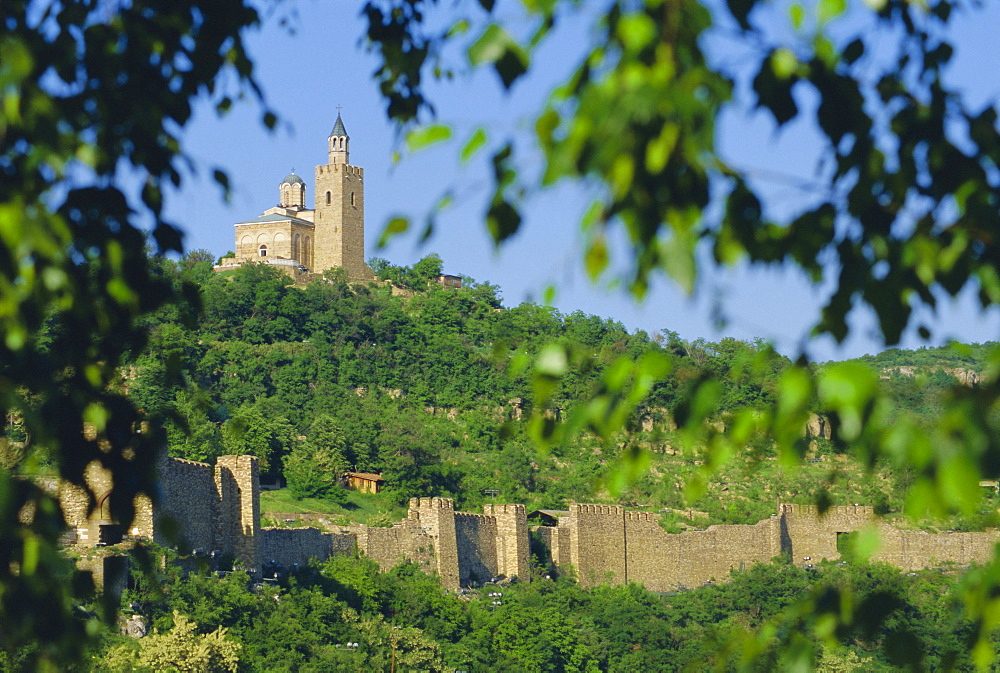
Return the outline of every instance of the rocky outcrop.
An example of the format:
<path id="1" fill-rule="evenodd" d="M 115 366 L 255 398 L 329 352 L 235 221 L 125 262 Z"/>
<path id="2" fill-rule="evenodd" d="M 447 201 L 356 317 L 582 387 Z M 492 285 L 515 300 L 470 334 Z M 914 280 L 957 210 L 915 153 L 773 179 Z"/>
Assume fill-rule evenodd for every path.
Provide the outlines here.
<path id="1" fill-rule="evenodd" d="M 973 387 L 980 385 L 981 381 L 981 377 L 979 373 L 967 368 L 939 367 L 895 366 L 881 369 L 881 378 L 886 381 L 893 373 L 910 378 L 923 374 L 928 374 L 941 371 L 954 378 L 963 385 Z"/>
<path id="2" fill-rule="evenodd" d="M 819 439 L 832 439 L 832 431 L 829 419 L 819 414 L 810 414 L 809 418 L 806 425 L 805 433 L 808 438 Z"/>

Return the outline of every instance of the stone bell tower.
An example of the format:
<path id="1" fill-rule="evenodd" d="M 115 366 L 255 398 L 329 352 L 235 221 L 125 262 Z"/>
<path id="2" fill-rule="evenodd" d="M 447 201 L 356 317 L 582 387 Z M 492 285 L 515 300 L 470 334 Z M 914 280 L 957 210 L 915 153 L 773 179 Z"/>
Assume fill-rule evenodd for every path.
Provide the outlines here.
<path id="1" fill-rule="evenodd" d="M 364 172 L 362 168 L 349 164 L 349 137 L 339 112 L 335 124 L 328 138 L 328 165 L 316 166 L 315 193 L 315 236 L 314 269 L 319 270 L 343 266 L 351 280 L 366 280 L 372 278 L 372 273 L 364 261 Z"/>

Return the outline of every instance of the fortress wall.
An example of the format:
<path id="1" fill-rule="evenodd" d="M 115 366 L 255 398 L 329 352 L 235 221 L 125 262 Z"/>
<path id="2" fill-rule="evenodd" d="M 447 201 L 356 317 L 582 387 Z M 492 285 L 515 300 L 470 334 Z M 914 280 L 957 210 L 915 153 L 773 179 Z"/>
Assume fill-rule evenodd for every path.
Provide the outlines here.
<path id="1" fill-rule="evenodd" d="M 837 534 L 856 531 L 876 523 L 876 518 L 872 507 L 856 505 L 831 507 L 821 516 L 816 506 L 782 504 L 778 510 L 782 525 L 782 540 L 783 548 L 789 551 L 794 562 L 800 563 L 807 558 L 814 563 L 821 559 L 836 559 L 840 557 L 837 547 Z"/>
<path id="2" fill-rule="evenodd" d="M 331 556 L 353 556 L 357 549 L 357 538 L 355 534 L 351 533 L 327 533 L 329 539 Z"/>
<path id="3" fill-rule="evenodd" d="M 779 526 L 776 518 L 762 521 L 753 525 L 714 525 L 703 531 L 692 531 L 676 534 L 668 533 L 660 528 L 657 514 L 646 512 L 627 512 L 626 519 L 627 577 L 629 581 L 636 581 L 653 591 L 669 591 L 681 586 L 692 587 L 711 580 L 724 580 L 732 570 L 738 570 L 758 562 L 767 562 L 780 552 Z"/>
<path id="4" fill-rule="evenodd" d="M 167 458 L 159 464 L 161 497 L 151 536 L 157 543 L 171 545 L 181 541 L 194 549 L 199 548 L 208 551 L 221 548 L 215 540 L 215 522 L 218 496 L 215 480 L 215 468 L 206 463 L 173 458 Z M 168 533 L 174 530 L 182 540 L 168 539 Z"/>
<path id="5" fill-rule="evenodd" d="M 324 560 L 333 555 L 353 553 L 356 543 L 356 535 L 327 533 L 315 528 L 277 528 L 269 527 L 261 529 L 259 542 L 260 558 L 263 563 L 273 561 L 289 566 L 296 563 L 304 565 L 311 559 Z"/>
<path id="6" fill-rule="evenodd" d="M 495 518 L 497 531 L 496 546 L 498 574 L 508 577 L 518 577 L 525 578 L 529 576 L 529 567 L 530 549 L 525 505 L 521 504 L 486 504 L 484 508 L 484 513 Z"/>
<path id="7" fill-rule="evenodd" d="M 573 564 L 571 550 L 571 541 L 572 537 L 571 532 L 573 525 L 571 518 L 567 517 L 560 517 L 557 524 L 556 533 L 553 537 L 555 543 L 553 546 L 553 562 L 559 565 L 569 565 Z"/>
<path id="8" fill-rule="evenodd" d="M 388 528 L 372 528 L 365 526 L 361 527 L 357 535 L 358 548 L 367 557 L 377 562 L 381 570 L 386 571 L 397 565 L 404 555 L 403 550 L 405 546 L 401 538 L 401 528 L 398 524 Z"/>
<path id="9" fill-rule="evenodd" d="M 625 512 L 622 506 L 613 505 L 571 504 L 570 509 L 570 561 L 576 569 L 578 579 L 582 586 L 593 586 L 607 582 L 619 585 L 628 581 L 625 559 Z"/>
<path id="10" fill-rule="evenodd" d="M 541 541 L 553 563 L 558 564 L 557 557 L 557 537 L 559 532 L 558 528 L 554 526 L 535 525 L 530 527 L 529 532 L 532 534 L 536 534 Z"/>
<path id="11" fill-rule="evenodd" d="M 95 460 L 88 465 L 84 472 L 86 488 L 73 484 L 53 479 L 42 486 L 58 498 L 68 527 L 74 530 L 79 544 L 90 546 L 98 541 L 93 523 L 111 520 L 110 503 L 113 486 L 110 473 Z M 148 496 L 139 495 L 134 499 L 135 515 L 132 524 L 124 533 L 152 537 L 153 529 L 152 521 L 153 515 L 152 505 Z M 98 506 L 100 499 L 105 496 L 105 500 Z"/>
<path id="12" fill-rule="evenodd" d="M 967 566 L 975 563 L 984 564 L 992 558 L 994 548 L 1000 540 L 1000 535 L 997 531 L 981 532 L 939 533 L 935 534 L 916 530 L 901 530 L 885 523 L 878 526 L 880 546 L 871 559 L 885 562 L 905 570 L 913 570 L 935 566 L 941 563 L 951 562 L 961 566 Z"/>
<path id="13" fill-rule="evenodd" d="M 495 518 L 491 516 L 465 513 L 455 513 L 454 518 L 457 552 L 459 585 L 464 586 L 474 583 L 482 583 L 499 574 L 496 549 L 497 533 L 497 526 Z"/>
<path id="14" fill-rule="evenodd" d="M 383 571 L 390 570 L 405 559 L 413 561 L 428 570 L 435 569 L 435 547 L 433 538 L 425 533 L 415 520 L 407 519 L 388 528 L 359 526 L 355 535 L 358 549 L 366 556 L 376 561 Z"/>
<path id="15" fill-rule="evenodd" d="M 56 488 L 58 497 L 63 514 L 68 526 L 79 530 L 87 528 L 89 520 L 90 502 L 86 489 L 67 482 L 60 482 Z"/>

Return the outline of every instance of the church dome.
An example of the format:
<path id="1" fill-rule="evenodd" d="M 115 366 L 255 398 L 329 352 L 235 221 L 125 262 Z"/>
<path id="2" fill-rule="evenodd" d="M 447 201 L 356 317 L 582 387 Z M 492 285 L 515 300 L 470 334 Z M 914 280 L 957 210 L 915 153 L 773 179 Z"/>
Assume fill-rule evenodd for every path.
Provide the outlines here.
<path id="1" fill-rule="evenodd" d="M 283 179 L 282 184 L 305 184 L 303 179 L 299 176 L 293 172 L 287 176 Z"/>

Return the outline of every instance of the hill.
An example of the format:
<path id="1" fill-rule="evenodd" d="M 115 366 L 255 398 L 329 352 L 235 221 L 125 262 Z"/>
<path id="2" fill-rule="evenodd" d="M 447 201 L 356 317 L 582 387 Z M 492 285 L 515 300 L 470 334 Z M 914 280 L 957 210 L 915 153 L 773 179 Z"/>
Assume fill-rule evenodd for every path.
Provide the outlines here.
<path id="1" fill-rule="evenodd" d="M 776 501 L 809 503 L 823 498 L 834 504 L 869 503 L 886 513 L 899 510 L 908 477 L 880 464 L 866 470 L 820 434 L 803 441 L 804 465 L 789 470 L 763 441 L 746 446 L 746 460 L 735 460 L 708 478 L 700 451 L 679 449 L 673 419 L 683 413 L 687 390 L 709 373 L 721 377 L 724 401 L 715 423 L 726 424 L 728 412 L 773 401 L 776 380 L 790 361 L 761 341 L 684 342 L 674 333 L 629 332 L 621 323 L 577 312 L 566 315 L 536 303 L 504 307 L 499 287 L 465 278 L 462 288 L 439 285 L 440 259 L 431 255 L 410 269 L 372 259 L 378 281 L 353 285 L 333 272 L 300 287 L 270 267 L 252 264 L 224 275 L 212 273 L 208 257 L 194 253 L 178 263 L 162 260 L 159 272 L 173 283 L 187 285 L 198 300 L 187 308 L 169 307 L 148 321 L 149 347 L 134 359 L 124 382 L 130 394 L 151 418 L 161 421 L 172 456 L 209 461 L 225 453 L 249 453 L 260 457 L 266 479 L 283 481 L 295 498 L 318 498 L 340 519 L 369 519 L 378 509 L 387 512 L 414 496 L 447 495 L 463 510 L 475 509 L 490 498 L 542 508 L 562 509 L 568 501 L 608 501 L 666 512 L 665 525 L 673 529 L 719 523 L 752 523 L 770 514 Z M 639 358 L 653 352 L 669 361 L 670 373 L 654 386 L 620 434 L 604 442 L 585 427 L 543 452 L 534 447 L 521 420 L 533 411 L 552 422 L 567 418 L 577 403 L 604 384 L 619 357 Z M 982 371 L 983 345 L 909 352 L 895 350 L 860 360 L 884 371 L 883 381 L 899 413 L 932 424 L 951 370 Z M 364 508 L 348 500 L 337 479 L 346 470 L 381 472 L 389 487 Z M 567 356 L 566 368 L 541 398 L 531 364 L 549 343 L 559 344 Z M 624 451 L 648 468 L 628 475 L 617 468 Z M 983 525 L 977 520 L 949 522 L 958 529 Z"/>

